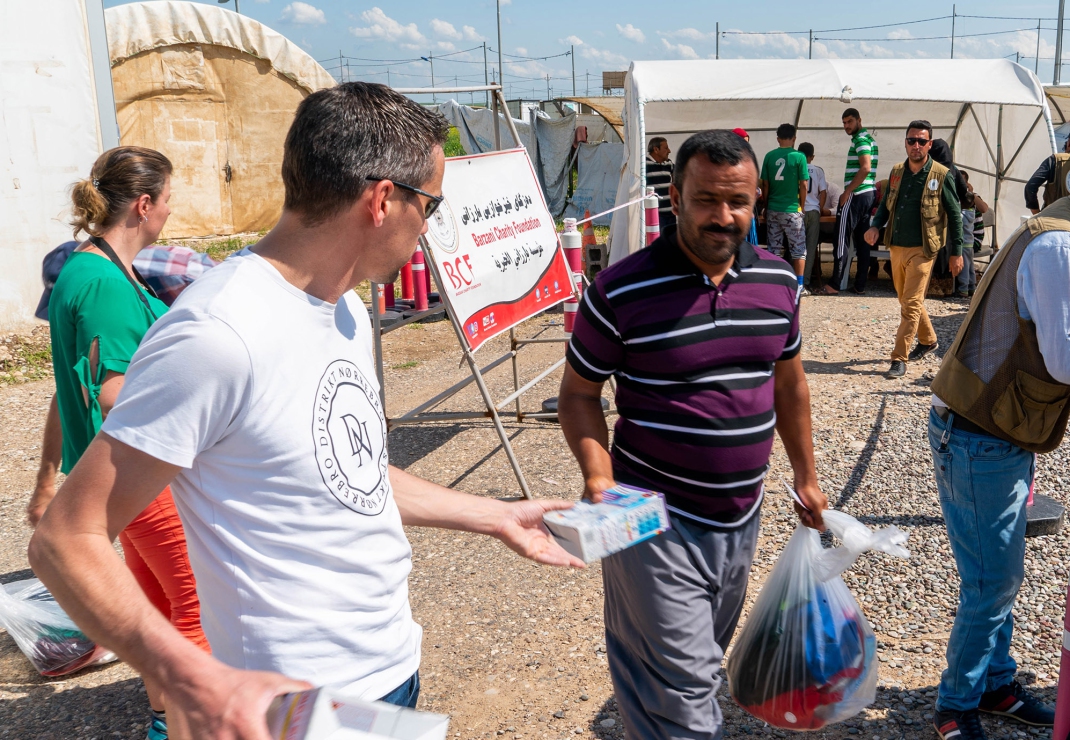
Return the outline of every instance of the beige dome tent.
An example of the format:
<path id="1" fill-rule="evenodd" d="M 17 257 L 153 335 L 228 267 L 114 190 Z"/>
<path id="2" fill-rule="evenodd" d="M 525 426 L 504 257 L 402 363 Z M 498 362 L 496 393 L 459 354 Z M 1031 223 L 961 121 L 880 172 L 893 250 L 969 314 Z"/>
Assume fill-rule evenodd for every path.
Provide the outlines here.
<path id="1" fill-rule="evenodd" d="M 255 231 L 272 228 L 281 211 L 283 192 L 280 174 L 284 138 L 299 102 L 311 92 L 334 85 L 336 81 L 307 54 L 283 36 L 252 19 L 210 5 L 175 1 L 122 4 L 105 10 L 108 39 L 121 143 L 158 149 L 174 163 L 170 218 L 162 236 L 172 238 Z"/>

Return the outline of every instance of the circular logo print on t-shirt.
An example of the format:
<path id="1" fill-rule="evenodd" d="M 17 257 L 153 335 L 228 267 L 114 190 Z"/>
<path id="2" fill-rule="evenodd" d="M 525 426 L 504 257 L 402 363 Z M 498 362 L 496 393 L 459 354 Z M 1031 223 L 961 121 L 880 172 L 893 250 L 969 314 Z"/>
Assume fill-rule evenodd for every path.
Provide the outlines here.
<path id="1" fill-rule="evenodd" d="M 458 246 L 458 231 L 452 212 L 447 201 L 443 201 L 428 221 L 428 231 L 438 246 L 443 250 L 449 253 L 455 252 Z"/>
<path id="2" fill-rule="evenodd" d="M 317 465 L 323 480 L 333 495 L 346 507 L 365 515 L 376 515 L 384 509 L 388 488 L 388 457 L 386 447 L 386 425 L 377 393 L 353 362 L 337 359 L 328 366 L 318 385 L 313 418 L 313 432 Z"/>

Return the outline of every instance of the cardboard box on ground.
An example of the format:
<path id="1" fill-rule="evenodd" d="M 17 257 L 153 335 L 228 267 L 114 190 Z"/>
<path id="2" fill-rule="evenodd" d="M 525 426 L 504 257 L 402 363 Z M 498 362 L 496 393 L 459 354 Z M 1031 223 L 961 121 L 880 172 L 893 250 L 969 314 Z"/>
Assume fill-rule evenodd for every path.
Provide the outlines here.
<path id="1" fill-rule="evenodd" d="M 371 740 L 389 738 L 396 740 L 444 740 L 447 734 L 449 718 L 445 715 L 421 712 L 384 703 L 363 701 L 324 687 L 303 692 L 288 694 L 277 698 L 268 710 L 268 726 L 272 740 Z"/>
<path id="2" fill-rule="evenodd" d="M 651 538 L 669 529 L 670 525 L 663 494 L 621 485 L 603 492 L 603 502 L 596 505 L 583 500 L 571 509 L 549 512 L 543 516 L 544 523 L 565 550 L 588 563 L 602 558 Z"/>

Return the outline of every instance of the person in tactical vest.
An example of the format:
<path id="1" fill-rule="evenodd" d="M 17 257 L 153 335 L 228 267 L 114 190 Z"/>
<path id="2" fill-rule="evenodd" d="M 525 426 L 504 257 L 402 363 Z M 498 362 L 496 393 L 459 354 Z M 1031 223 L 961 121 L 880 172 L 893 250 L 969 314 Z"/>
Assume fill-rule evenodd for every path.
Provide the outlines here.
<path id="1" fill-rule="evenodd" d="M 1040 205 L 1038 201 L 1038 191 L 1041 185 L 1045 186 L 1043 195 L 1045 208 L 1057 200 L 1070 194 L 1070 138 L 1064 143 L 1064 152 L 1048 156 L 1025 185 L 1025 199 L 1027 208 L 1035 215 L 1040 212 Z"/>
<path id="2" fill-rule="evenodd" d="M 1031 726 L 1052 727 L 1055 712 L 1025 691 L 1015 679 L 1017 664 L 1010 654 L 1013 625 L 1012 608 L 1024 576 L 1026 505 L 1035 471 L 1035 454 L 1053 451 L 1062 441 L 1070 410 L 1070 198 L 1063 197 L 1024 224 L 1001 249 L 982 278 L 969 311 L 934 381 L 928 432 L 941 507 L 961 581 L 958 609 L 947 647 L 947 664 L 939 688 L 934 723 L 941 739 L 974 740 L 985 738 L 978 717 L 978 711 L 1005 716 Z"/>
<path id="3" fill-rule="evenodd" d="M 946 232 L 952 274 L 957 276 L 963 266 L 962 214 L 953 178 L 948 176 L 950 170 L 931 158 L 932 126 L 927 120 L 915 120 L 908 125 L 905 138 L 907 161 L 893 166 L 883 198 L 864 236 L 868 244 L 876 245 L 880 228 L 885 228 L 884 242 L 890 251 L 893 281 L 901 307 L 901 319 L 891 357 L 891 365 L 884 377 L 897 378 L 905 375 L 907 361 L 916 362 L 938 347 L 937 336 L 924 306 L 924 299 L 935 256 L 944 245 Z M 916 335 L 919 341 L 913 350 L 908 350 Z"/>

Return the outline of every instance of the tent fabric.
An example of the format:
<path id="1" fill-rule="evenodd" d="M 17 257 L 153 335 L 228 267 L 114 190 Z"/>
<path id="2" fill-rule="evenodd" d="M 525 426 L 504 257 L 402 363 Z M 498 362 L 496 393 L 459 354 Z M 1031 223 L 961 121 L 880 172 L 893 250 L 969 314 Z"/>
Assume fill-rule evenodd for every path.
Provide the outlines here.
<path id="1" fill-rule="evenodd" d="M 284 37 L 251 19 L 222 9 L 189 2 L 152 2 L 121 5 L 107 10 L 105 15 L 112 56 L 112 78 L 121 144 L 145 146 L 162 152 L 173 162 L 171 214 L 162 235 L 166 239 L 265 231 L 275 224 L 281 212 L 284 194 L 280 176 L 284 139 L 299 103 L 313 91 L 336 83 L 310 56 Z"/>
<path id="2" fill-rule="evenodd" d="M 1000 242 L 1018 227 L 1025 210 L 1023 186 L 1038 164 L 1053 151 L 1054 134 L 1043 87 L 1030 70 L 1007 60 L 831 60 L 717 60 L 633 62 L 626 80 L 623 120 L 626 154 L 615 202 L 622 204 L 641 198 L 645 173 L 645 144 L 652 136 L 665 136 L 674 152 L 692 133 L 711 128 L 747 128 L 758 159 L 776 146 L 775 127 L 784 122 L 798 126 L 798 142 L 808 141 L 816 147 L 815 163 L 823 167 L 830 182 L 842 184 L 849 140 L 842 130 L 841 115 L 845 107 L 856 107 L 881 148 L 877 176 L 885 179 L 892 165 L 905 158 L 903 132 L 912 119 L 927 119 L 934 125 L 934 138 L 944 138 L 952 145 L 956 166 L 968 173 L 972 184 L 987 202 L 995 204 L 995 236 Z M 645 245 L 641 205 L 633 205 L 614 214 L 610 235 L 612 263 Z"/>
<path id="3" fill-rule="evenodd" d="M 118 5 L 105 11 L 109 49 L 113 66 L 148 50 L 180 44 L 205 44 L 228 47 L 269 62 L 276 72 L 290 79 L 309 92 L 333 86 L 337 82 L 315 60 L 284 36 L 248 17 L 212 5 L 171 0 L 159 0 Z"/>
<path id="4" fill-rule="evenodd" d="M 622 113 L 624 105 L 624 96 L 605 96 L 603 97 L 566 97 L 560 99 L 583 104 L 591 108 L 607 122 L 623 140 L 623 126 Z"/>
<path id="5" fill-rule="evenodd" d="M 42 259 L 54 246 L 71 238 L 69 187 L 87 174 L 101 150 L 104 133 L 101 120 L 108 117 L 98 106 L 89 14 L 95 9 L 82 0 L 35 0 L 0 4 L 0 169 L 0 221 L 4 226 L 4 237 L 0 242 L 0 331 L 23 330 L 32 327 L 42 288 Z"/>
<path id="6" fill-rule="evenodd" d="M 565 212 L 566 216 L 582 219 L 586 210 L 593 214 L 601 213 L 613 207 L 624 154 L 624 144 L 604 142 L 597 144 L 580 144 L 577 159 L 578 174 L 576 187 Z M 594 220 L 595 225 L 610 225 L 611 213 Z"/>
<path id="7" fill-rule="evenodd" d="M 552 119 L 536 110 L 529 110 L 527 121 L 512 120 L 535 168 L 550 211 L 556 216 L 561 214 L 566 206 L 569 164 L 574 136 L 576 116 L 571 114 L 562 118 Z M 495 115 L 491 109 L 469 107 L 450 100 L 437 106 L 437 110 L 458 130 L 461 144 L 467 154 L 480 153 L 494 150 L 494 135 Z M 502 147 L 512 145 L 512 136 L 504 119 L 499 117 L 498 122 Z"/>

